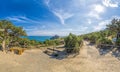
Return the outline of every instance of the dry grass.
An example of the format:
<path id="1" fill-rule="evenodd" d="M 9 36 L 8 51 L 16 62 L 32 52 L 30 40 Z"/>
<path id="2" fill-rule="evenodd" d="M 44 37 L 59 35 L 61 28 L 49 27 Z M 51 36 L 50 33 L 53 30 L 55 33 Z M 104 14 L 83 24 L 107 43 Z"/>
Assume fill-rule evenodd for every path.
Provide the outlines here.
<path id="1" fill-rule="evenodd" d="M 20 55 L 25 51 L 23 50 L 27 50 L 25 48 L 13 47 L 14 48 L 10 48 L 10 51 L 19 55 Z"/>

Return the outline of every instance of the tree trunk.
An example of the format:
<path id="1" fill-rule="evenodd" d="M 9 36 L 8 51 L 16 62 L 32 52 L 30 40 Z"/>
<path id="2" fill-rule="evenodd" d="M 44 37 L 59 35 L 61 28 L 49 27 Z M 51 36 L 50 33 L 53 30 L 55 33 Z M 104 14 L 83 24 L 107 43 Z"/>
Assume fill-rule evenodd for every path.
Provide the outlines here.
<path id="1" fill-rule="evenodd" d="M 2 50 L 4 53 L 6 48 L 5 44 L 5 40 L 3 40 L 2 45 Z"/>

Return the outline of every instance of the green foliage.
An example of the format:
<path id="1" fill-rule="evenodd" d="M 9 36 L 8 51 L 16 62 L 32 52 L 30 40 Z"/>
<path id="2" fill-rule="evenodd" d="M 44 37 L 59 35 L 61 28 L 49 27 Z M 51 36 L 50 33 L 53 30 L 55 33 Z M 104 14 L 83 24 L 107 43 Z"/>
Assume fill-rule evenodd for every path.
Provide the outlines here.
<path id="1" fill-rule="evenodd" d="M 116 45 L 120 46 L 120 38 L 116 41 Z"/>
<path id="2" fill-rule="evenodd" d="M 18 41 L 21 35 L 22 36 L 26 36 L 26 32 L 24 31 L 22 27 L 18 27 L 14 26 L 15 25 L 10 22 L 11 21 L 5 20 L 0 20 L 0 29 L 2 29 L 2 31 L 0 33 L 0 38 L 2 39 L 0 39 L 2 42 L 1 41 L 2 50 L 5 51 L 6 47 L 10 45 L 11 43 L 18 42 Z"/>
<path id="3" fill-rule="evenodd" d="M 80 50 L 79 46 L 80 48 L 80 46 L 78 42 L 75 44 L 74 51 L 76 53 L 80 51 Z"/>
<path id="4" fill-rule="evenodd" d="M 47 46 L 49 46 L 54 45 L 54 41 L 52 40 L 47 40 L 43 43 Z"/>
<path id="5" fill-rule="evenodd" d="M 83 38 L 88 40 L 92 43 L 97 44 L 103 43 L 101 44 L 111 44 L 111 40 L 108 39 L 109 36 L 112 36 L 112 32 L 111 34 L 110 30 L 101 30 L 103 31 L 94 32 L 87 34 L 83 35 Z"/>
<path id="6" fill-rule="evenodd" d="M 43 44 L 42 43 L 35 40 L 30 40 L 30 45 L 34 45 L 32 46 L 37 45 Z"/>
<path id="7" fill-rule="evenodd" d="M 59 38 L 57 39 L 48 40 L 44 41 L 43 45 L 44 44 L 47 46 L 60 45 L 64 44 L 64 42 L 63 38 Z"/>
<path id="8" fill-rule="evenodd" d="M 65 46 L 68 53 L 71 53 L 76 52 L 74 53 L 79 52 L 80 48 L 80 44 L 82 43 L 82 39 L 79 37 L 75 35 L 70 33 L 69 36 L 64 39 L 65 42 Z"/>
<path id="9" fill-rule="evenodd" d="M 19 41 L 19 45 L 24 48 L 28 48 L 29 45 L 30 47 L 30 40 L 29 40 L 26 38 L 21 38 Z"/>
<path id="10" fill-rule="evenodd" d="M 112 32 L 117 32 L 115 33 L 120 32 L 120 19 L 113 19 L 109 25 L 107 25 L 107 29 L 108 29 Z"/>
<path id="11" fill-rule="evenodd" d="M 101 38 L 97 40 L 96 44 L 107 44 L 111 45 L 112 43 L 112 41 L 106 38 L 102 37 Z"/>

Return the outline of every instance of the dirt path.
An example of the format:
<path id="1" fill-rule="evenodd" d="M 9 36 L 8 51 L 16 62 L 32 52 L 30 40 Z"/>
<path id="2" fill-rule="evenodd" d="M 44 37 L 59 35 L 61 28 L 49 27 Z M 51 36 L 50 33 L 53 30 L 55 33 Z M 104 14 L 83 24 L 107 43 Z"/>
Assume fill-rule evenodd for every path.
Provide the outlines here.
<path id="1" fill-rule="evenodd" d="M 76 56 L 78 57 L 65 59 L 58 61 L 61 63 L 56 62 L 55 66 L 54 64 L 53 67 L 52 71 L 55 72 L 120 72 L 120 62 L 117 58 L 110 56 L 112 55 L 108 53 L 107 55 L 103 56 L 100 55 L 99 52 L 95 47 L 96 46 L 88 45 L 90 44 L 86 41 L 84 41 L 84 45 L 81 50 L 80 53 L 80 55 Z"/>
<path id="2" fill-rule="evenodd" d="M 96 46 L 89 45 L 89 43 L 85 41 L 84 44 L 82 52 L 81 50 L 81 55 L 86 58 L 85 59 L 83 62 L 84 63 L 83 66 L 81 66 L 82 71 L 85 72 L 120 72 L 120 61 L 116 58 L 111 56 L 111 55 L 109 52 L 107 55 L 103 56 L 100 55 L 98 51 L 95 47 Z"/>
<path id="3" fill-rule="evenodd" d="M 22 54 L 24 55 L 18 56 L 20 55 L 10 54 L 2 54 L 4 53 L 0 52 L 0 72 L 120 72 L 120 61 L 116 58 L 111 56 L 111 54 L 109 53 L 104 56 L 101 56 L 98 51 L 95 47 L 96 46 L 90 46 L 88 42 L 84 41 L 84 45 L 81 50 L 79 55 L 77 57 L 73 58 L 66 58 L 62 59 L 50 58 L 52 57 L 44 53 L 40 50 L 30 50 L 24 51 L 26 52 Z"/>

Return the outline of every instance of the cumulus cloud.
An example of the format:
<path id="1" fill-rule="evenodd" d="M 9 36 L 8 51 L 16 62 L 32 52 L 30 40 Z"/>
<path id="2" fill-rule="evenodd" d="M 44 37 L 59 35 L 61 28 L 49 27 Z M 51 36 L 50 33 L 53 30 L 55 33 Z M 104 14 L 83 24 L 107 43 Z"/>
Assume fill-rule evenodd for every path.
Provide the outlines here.
<path id="1" fill-rule="evenodd" d="M 100 16 L 100 14 L 105 12 L 105 7 L 99 4 L 95 4 L 91 6 L 91 10 L 88 15 L 91 17 L 93 17 L 97 19 L 101 19 Z"/>
<path id="2" fill-rule="evenodd" d="M 105 9 L 102 5 L 98 4 L 94 5 L 93 4 L 93 8 L 95 12 L 99 13 L 103 13 L 105 10 Z"/>
<path id="3" fill-rule="evenodd" d="M 118 2 L 114 2 L 110 0 L 103 0 L 103 2 L 102 2 L 104 6 L 109 7 L 118 7 Z"/>

